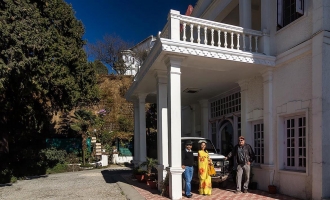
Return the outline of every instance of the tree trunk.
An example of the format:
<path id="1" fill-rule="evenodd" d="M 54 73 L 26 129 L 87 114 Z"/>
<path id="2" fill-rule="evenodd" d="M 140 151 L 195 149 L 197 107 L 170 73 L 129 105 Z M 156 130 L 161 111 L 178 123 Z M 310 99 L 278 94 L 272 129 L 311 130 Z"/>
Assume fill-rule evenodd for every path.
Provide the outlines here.
<path id="1" fill-rule="evenodd" d="M 82 155 L 83 165 L 85 165 L 85 161 L 86 147 L 87 149 L 86 144 L 86 137 L 84 133 L 82 136 Z"/>

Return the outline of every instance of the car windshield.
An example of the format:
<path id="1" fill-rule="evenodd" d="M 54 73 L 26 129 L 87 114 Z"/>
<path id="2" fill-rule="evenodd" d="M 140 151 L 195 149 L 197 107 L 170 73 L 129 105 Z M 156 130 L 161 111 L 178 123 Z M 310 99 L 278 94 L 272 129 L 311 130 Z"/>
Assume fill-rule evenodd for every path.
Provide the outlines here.
<path id="1" fill-rule="evenodd" d="M 197 153 L 200 148 L 200 143 L 198 143 L 201 139 L 182 139 L 182 141 L 181 146 L 183 151 L 185 148 L 185 144 L 187 140 L 191 140 L 193 144 L 192 147 L 192 151 L 195 153 Z M 216 151 L 211 141 L 207 139 L 203 139 L 201 140 L 205 140 L 207 142 L 206 145 L 206 150 L 210 153 L 216 153 Z"/>

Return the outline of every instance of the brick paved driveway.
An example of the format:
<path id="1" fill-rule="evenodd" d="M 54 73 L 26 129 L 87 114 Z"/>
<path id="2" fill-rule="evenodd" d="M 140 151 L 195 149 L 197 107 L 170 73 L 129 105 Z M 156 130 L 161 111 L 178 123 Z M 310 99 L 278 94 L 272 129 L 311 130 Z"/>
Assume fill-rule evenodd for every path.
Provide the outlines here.
<path id="1" fill-rule="evenodd" d="M 212 200 L 217 200 L 221 199 L 228 200 L 236 199 L 243 200 L 251 200 L 249 199 L 258 200 L 272 199 L 289 200 L 296 200 L 296 199 L 288 196 L 277 194 L 270 194 L 267 192 L 262 191 L 258 190 L 249 190 L 249 193 L 245 194 L 244 193 L 240 194 L 236 194 L 234 193 L 235 189 L 235 185 L 231 184 L 229 184 L 226 189 L 214 188 L 212 190 L 212 194 L 211 196 L 207 196 L 199 195 L 198 192 L 197 188 L 193 188 L 193 197 L 190 199 Z M 164 197 L 159 195 L 159 192 L 155 189 L 149 189 L 151 188 L 145 184 L 147 183 L 141 183 L 133 179 L 132 180 L 130 175 L 127 175 L 123 176 L 127 182 L 133 186 L 140 194 L 148 200 L 167 200 L 170 198 Z M 189 198 L 183 197 L 183 199 L 187 199 Z"/>

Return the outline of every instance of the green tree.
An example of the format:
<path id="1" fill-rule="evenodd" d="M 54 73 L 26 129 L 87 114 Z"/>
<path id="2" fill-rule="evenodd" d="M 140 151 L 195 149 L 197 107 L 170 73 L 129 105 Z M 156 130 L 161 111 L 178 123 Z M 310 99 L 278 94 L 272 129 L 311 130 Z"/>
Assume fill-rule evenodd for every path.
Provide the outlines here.
<path id="1" fill-rule="evenodd" d="M 51 121 L 53 114 L 61 110 L 70 110 L 80 102 L 92 103 L 98 100 L 98 92 L 96 85 L 95 70 L 87 62 L 87 58 L 83 48 L 85 42 L 82 38 L 84 31 L 83 24 L 75 18 L 73 8 L 62 0 L 1 0 L 0 5 L 0 122 L 0 136 L 8 144 L 7 152 L 1 161 L 0 170 L 5 169 L 18 176 L 39 173 L 43 173 L 41 166 L 37 166 L 33 163 L 38 163 L 40 149 L 44 147 L 46 134 L 54 130 L 54 125 Z"/>
<path id="2" fill-rule="evenodd" d="M 92 113 L 91 111 L 83 109 L 81 109 L 76 111 L 75 110 L 73 120 L 70 127 L 71 127 L 71 129 L 75 131 L 82 136 L 82 158 L 84 166 L 85 164 L 85 158 L 87 146 L 86 143 L 87 138 L 89 137 L 92 132 L 91 128 L 98 123 L 99 120 L 97 116 Z"/>
<path id="3" fill-rule="evenodd" d="M 108 73 L 108 69 L 101 61 L 97 60 L 96 60 L 90 64 L 93 64 L 93 66 L 97 74 L 107 75 Z"/>

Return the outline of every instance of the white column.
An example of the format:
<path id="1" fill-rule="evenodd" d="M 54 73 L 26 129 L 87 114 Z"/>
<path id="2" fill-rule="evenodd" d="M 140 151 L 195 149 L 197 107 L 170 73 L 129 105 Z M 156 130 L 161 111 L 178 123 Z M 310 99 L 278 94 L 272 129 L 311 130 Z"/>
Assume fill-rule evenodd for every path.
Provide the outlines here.
<path id="1" fill-rule="evenodd" d="M 169 37 L 171 40 L 178 41 L 180 40 L 180 12 L 175 10 L 170 10 L 170 12 L 168 16 L 169 30 Z"/>
<path id="2" fill-rule="evenodd" d="M 270 55 L 270 32 L 271 16 L 273 16 L 269 13 L 271 13 L 271 1 L 273 0 L 262 0 L 261 3 L 261 29 L 263 33 L 263 36 L 260 38 L 259 43 L 260 41 L 261 52 L 262 52 L 266 55 Z"/>
<path id="3" fill-rule="evenodd" d="M 142 162 L 146 161 L 146 155 L 147 157 L 146 150 L 146 119 L 145 106 L 145 102 L 146 94 L 139 94 L 138 97 L 138 101 L 139 119 L 139 132 L 140 136 L 139 145 L 139 157 L 140 157 L 139 161 Z"/>
<path id="4" fill-rule="evenodd" d="M 135 166 L 138 166 L 140 162 L 140 158 L 139 154 L 140 148 L 140 139 L 139 122 L 139 107 L 138 100 L 136 100 L 133 102 L 134 108 L 134 155 L 133 162 Z"/>
<path id="5" fill-rule="evenodd" d="M 239 0 L 239 22 L 240 26 L 244 28 L 248 28 L 251 29 L 251 0 Z"/>
<path id="6" fill-rule="evenodd" d="M 157 89 L 157 159 L 159 163 L 158 168 L 158 188 L 160 191 L 162 186 L 161 184 L 164 179 L 166 175 L 166 171 L 165 168 L 168 167 L 168 126 L 167 119 L 168 121 L 167 110 L 167 72 L 165 71 L 157 71 L 156 73 Z"/>
<path id="7" fill-rule="evenodd" d="M 273 105 L 272 100 L 272 87 L 273 73 L 271 69 L 270 69 L 268 70 L 267 70 L 262 73 L 263 79 L 263 110 L 264 133 L 264 137 L 265 145 L 264 143 L 265 151 L 265 164 L 270 166 L 274 165 L 274 159 L 275 155 L 274 154 L 276 150 L 275 148 L 274 150 L 274 142 L 275 140 L 273 132 L 273 123 L 272 113 L 273 115 L 272 108 Z"/>
<path id="8" fill-rule="evenodd" d="M 210 134 L 209 136 L 209 113 L 208 100 L 207 100 L 204 99 L 199 101 L 201 108 L 201 137 L 212 139 L 211 136 Z"/>
<path id="9" fill-rule="evenodd" d="M 168 122 L 169 144 L 169 166 L 168 170 L 169 174 L 169 183 L 170 195 L 171 199 L 182 199 L 182 174 L 184 170 L 181 167 L 181 63 L 184 58 L 178 57 L 170 56 L 166 58 L 165 63 L 167 67 L 168 75 Z"/>
<path id="10" fill-rule="evenodd" d="M 250 136 L 249 131 L 250 133 L 249 126 L 247 120 L 248 105 L 247 98 L 247 94 L 248 88 L 247 81 L 243 80 L 245 81 L 241 81 L 238 83 L 240 87 L 241 91 L 240 90 L 241 94 L 241 135 L 245 137 L 248 143 L 252 144 L 251 134 Z"/>
<path id="11" fill-rule="evenodd" d="M 328 199 L 330 196 L 329 184 L 330 186 L 330 158 L 329 154 L 330 144 L 330 136 L 329 132 L 330 128 L 330 94 L 329 90 L 330 80 L 330 73 L 329 69 L 330 63 L 330 34 L 326 31 L 321 31 L 312 38 L 312 108 L 311 133 L 307 134 L 311 137 L 312 142 L 312 146 L 308 148 L 308 151 L 313 151 L 307 155 L 309 155 L 308 160 L 311 166 L 312 182 L 312 199 Z M 330 10 L 330 7 L 326 7 L 323 5 L 316 8 L 312 11 L 320 13 L 314 17 L 317 19 L 313 19 L 313 25 L 316 30 L 325 23 L 330 21 L 328 17 L 321 17 L 325 15 L 322 10 Z M 307 120 L 310 116 L 306 116 Z M 318 3 L 322 4 L 320 0 Z"/>
<path id="12" fill-rule="evenodd" d="M 191 136 L 196 137 L 198 137 L 196 129 L 196 106 L 197 106 L 196 104 L 192 104 L 191 106 L 192 110 L 192 123 L 191 121 L 192 127 L 192 132 Z"/>

